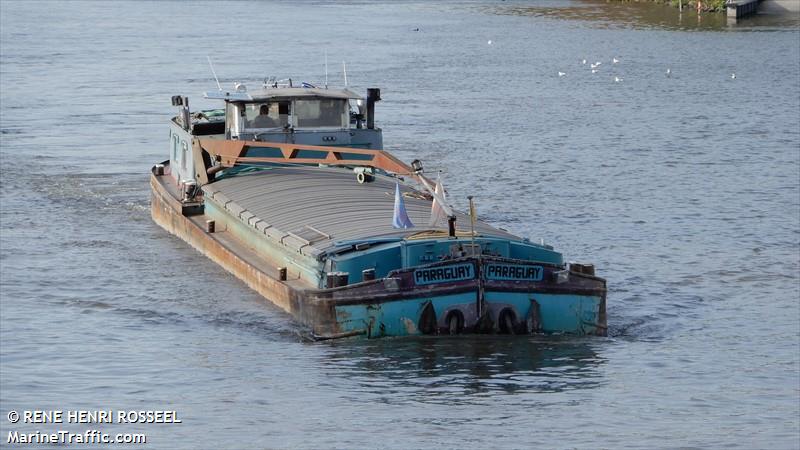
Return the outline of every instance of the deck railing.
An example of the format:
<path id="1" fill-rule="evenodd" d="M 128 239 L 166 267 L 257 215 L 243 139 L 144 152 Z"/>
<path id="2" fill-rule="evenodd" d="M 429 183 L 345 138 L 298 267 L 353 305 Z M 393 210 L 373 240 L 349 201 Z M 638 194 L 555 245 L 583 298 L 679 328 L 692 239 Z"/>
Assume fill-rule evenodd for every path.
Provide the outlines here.
<path id="1" fill-rule="evenodd" d="M 284 164 L 318 164 L 371 167 L 399 175 L 404 175 L 422 178 L 410 166 L 384 150 L 367 149 L 348 147 L 334 147 L 258 141 L 246 141 L 207 139 L 198 139 L 200 147 L 224 168 L 234 167 L 238 164 L 269 163 Z"/>

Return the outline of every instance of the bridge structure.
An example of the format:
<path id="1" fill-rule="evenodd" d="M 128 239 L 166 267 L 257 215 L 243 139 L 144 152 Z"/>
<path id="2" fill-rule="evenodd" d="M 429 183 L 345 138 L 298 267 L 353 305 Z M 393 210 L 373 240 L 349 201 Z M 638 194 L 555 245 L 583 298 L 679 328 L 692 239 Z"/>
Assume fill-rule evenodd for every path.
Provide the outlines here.
<path id="1" fill-rule="evenodd" d="M 728 0 L 726 3 L 726 13 L 729 20 L 735 21 L 741 18 L 760 12 L 772 14 L 800 14 L 800 0 Z"/>

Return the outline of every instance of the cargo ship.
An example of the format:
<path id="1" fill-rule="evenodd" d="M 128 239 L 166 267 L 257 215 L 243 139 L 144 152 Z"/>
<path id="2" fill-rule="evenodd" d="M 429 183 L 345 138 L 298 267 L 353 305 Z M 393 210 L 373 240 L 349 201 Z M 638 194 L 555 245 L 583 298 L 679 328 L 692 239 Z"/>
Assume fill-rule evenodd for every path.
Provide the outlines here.
<path id="1" fill-rule="evenodd" d="M 365 97 L 352 90 L 270 79 L 254 90 L 237 83 L 232 89 L 207 92 L 204 97 L 222 102 L 219 109 L 191 111 L 187 96 L 173 96 L 172 103 L 179 111 L 169 124 L 169 159 L 153 166 L 151 176 L 151 213 L 155 222 L 199 251 L 305 325 L 315 339 L 480 333 L 501 334 L 559 333 L 606 336 L 606 281 L 596 275 L 592 264 L 568 263 L 552 246 L 530 241 L 478 219 L 471 198 L 469 212 L 455 210 L 448 202 L 441 180 L 429 179 L 420 160 L 407 164 L 383 149 L 382 130 L 375 125 L 375 106 L 381 99 L 379 89 L 368 89 Z"/>

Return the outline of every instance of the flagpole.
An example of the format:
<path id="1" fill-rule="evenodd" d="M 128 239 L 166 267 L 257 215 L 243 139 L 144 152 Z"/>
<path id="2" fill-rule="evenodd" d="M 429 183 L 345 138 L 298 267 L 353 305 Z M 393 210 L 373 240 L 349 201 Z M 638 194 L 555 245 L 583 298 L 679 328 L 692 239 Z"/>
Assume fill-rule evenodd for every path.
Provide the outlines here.
<path id="1" fill-rule="evenodd" d="M 474 253 L 474 238 L 475 234 L 474 230 L 475 220 L 475 212 L 473 200 L 473 196 L 469 195 L 471 196 L 468 196 L 469 204 L 470 221 L 471 227 L 471 240 L 473 251 Z"/>
<path id="2" fill-rule="evenodd" d="M 483 296 L 482 268 L 481 257 L 482 251 L 478 250 L 477 257 L 477 268 L 476 273 L 478 281 L 478 296 L 476 310 L 479 323 L 482 316 Z M 474 231 L 476 219 L 476 213 L 473 201 L 473 196 L 468 196 L 471 230 L 471 248 L 474 255 L 475 249 L 475 231 Z"/>

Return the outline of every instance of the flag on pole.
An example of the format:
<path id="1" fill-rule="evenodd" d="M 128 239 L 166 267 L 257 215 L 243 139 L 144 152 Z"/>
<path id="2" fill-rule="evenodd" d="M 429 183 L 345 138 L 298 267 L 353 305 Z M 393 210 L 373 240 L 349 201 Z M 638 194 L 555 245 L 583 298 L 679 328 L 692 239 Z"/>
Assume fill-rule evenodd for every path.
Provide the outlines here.
<path id="1" fill-rule="evenodd" d="M 442 206 L 438 200 L 439 197 L 446 202 L 446 196 L 441 179 L 441 174 L 438 174 L 434 191 L 438 198 L 435 196 L 432 204 L 431 215 L 429 223 L 430 227 L 436 226 L 446 220 L 447 216 Z"/>
<path id="2" fill-rule="evenodd" d="M 394 228 L 412 228 L 414 226 L 407 214 L 403 198 L 400 191 L 398 182 L 396 184 L 396 188 L 394 206 L 393 220 L 392 224 Z"/>

